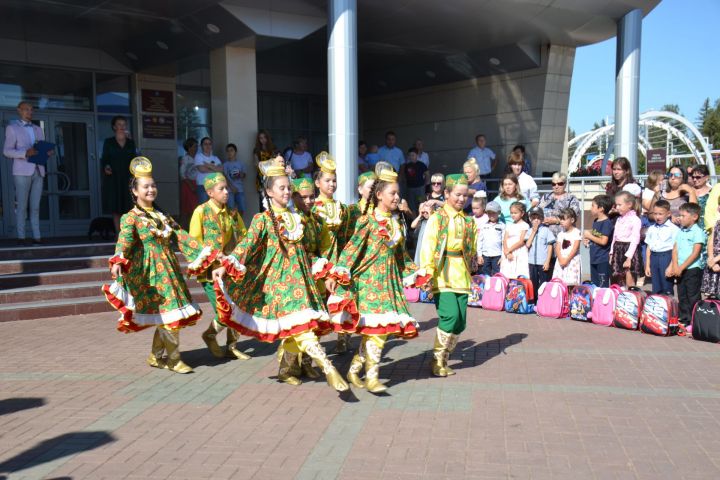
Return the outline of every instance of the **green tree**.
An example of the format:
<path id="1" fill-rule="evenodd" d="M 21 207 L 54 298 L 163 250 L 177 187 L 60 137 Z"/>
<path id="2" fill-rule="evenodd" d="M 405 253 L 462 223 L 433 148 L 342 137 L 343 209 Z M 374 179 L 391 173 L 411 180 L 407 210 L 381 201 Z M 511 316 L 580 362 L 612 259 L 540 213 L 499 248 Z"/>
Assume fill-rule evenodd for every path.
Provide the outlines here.
<path id="1" fill-rule="evenodd" d="M 715 103 L 714 108 L 710 108 L 706 117 L 701 126 L 701 131 L 704 136 L 708 138 L 708 142 L 715 148 L 720 147 L 720 98 Z"/>
<path id="2" fill-rule="evenodd" d="M 712 112 L 715 109 L 711 106 L 711 102 L 708 96 L 704 101 L 698 113 L 698 117 L 696 121 L 697 125 L 702 129 L 705 122 L 708 117 Z"/>

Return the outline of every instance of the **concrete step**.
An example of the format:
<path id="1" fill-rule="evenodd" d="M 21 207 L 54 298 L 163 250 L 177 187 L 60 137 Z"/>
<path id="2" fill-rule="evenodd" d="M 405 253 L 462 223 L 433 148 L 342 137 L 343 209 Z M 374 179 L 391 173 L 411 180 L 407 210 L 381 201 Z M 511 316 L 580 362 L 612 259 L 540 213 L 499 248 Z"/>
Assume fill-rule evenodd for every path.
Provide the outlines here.
<path id="1" fill-rule="evenodd" d="M 113 254 L 115 247 L 115 243 L 79 243 L 81 244 L 63 245 L 44 245 L 27 247 L 13 246 L 0 248 L 0 261 L 13 261 L 28 260 L 48 258 L 61 258 L 91 256 L 104 256 L 109 257 Z"/>
<path id="2" fill-rule="evenodd" d="M 0 275 L 27 273 L 52 272 L 56 271 L 77 270 L 89 268 L 108 267 L 108 256 L 103 255 L 101 256 L 91 256 L 60 258 L 48 258 L 21 260 L 14 260 L 0 261 Z"/>
<path id="3" fill-rule="evenodd" d="M 103 296 L 98 287 L 97 295 L 75 298 L 66 298 L 31 302 L 5 303 L 0 304 L 0 322 L 37 319 L 113 311 L 113 309 Z M 195 302 L 200 303 L 207 302 L 207 298 L 202 288 L 196 287 L 189 290 Z"/>
<path id="4" fill-rule="evenodd" d="M 0 290 L 0 305 L 16 303 L 43 301 L 75 298 L 90 297 L 97 295 L 102 295 L 100 289 L 103 284 L 111 282 L 109 273 L 104 269 L 101 281 L 87 281 L 67 283 L 63 282 L 57 284 L 47 285 L 38 285 Z M 188 284 L 189 288 L 202 288 L 195 278 L 186 279 Z"/>

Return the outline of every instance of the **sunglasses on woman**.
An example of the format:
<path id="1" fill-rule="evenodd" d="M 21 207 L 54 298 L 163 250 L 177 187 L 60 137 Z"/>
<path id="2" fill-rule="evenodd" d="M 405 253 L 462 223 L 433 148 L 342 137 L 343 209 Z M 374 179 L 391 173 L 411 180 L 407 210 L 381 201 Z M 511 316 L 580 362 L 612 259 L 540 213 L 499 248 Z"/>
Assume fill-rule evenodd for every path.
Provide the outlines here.
<path id="1" fill-rule="evenodd" d="M 565 182 L 551 182 L 552 186 L 564 186 L 565 184 Z"/>
<path id="2" fill-rule="evenodd" d="M 706 175 L 693 175 L 689 178 L 695 179 L 693 180 L 698 180 L 706 177 Z"/>
<path id="3" fill-rule="evenodd" d="M 680 178 L 684 175 L 680 172 L 671 172 L 667 174 L 667 178 L 675 177 L 676 178 Z"/>
<path id="4" fill-rule="evenodd" d="M 437 186 L 442 186 L 442 182 L 431 182 L 432 185 Z"/>

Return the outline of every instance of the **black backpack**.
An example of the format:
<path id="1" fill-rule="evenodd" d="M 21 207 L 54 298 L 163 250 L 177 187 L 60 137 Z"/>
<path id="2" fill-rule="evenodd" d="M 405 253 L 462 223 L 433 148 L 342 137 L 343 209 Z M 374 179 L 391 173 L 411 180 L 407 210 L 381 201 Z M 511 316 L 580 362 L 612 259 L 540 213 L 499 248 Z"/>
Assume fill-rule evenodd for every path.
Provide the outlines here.
<path id="1" fill-rule="evenodd" d="M 693 308 L 692 319 L 692 335 L 694 339 L 704 341 L 716 343 L 720 342 L 720 300 L 712 298 L 698 301 Z"/>

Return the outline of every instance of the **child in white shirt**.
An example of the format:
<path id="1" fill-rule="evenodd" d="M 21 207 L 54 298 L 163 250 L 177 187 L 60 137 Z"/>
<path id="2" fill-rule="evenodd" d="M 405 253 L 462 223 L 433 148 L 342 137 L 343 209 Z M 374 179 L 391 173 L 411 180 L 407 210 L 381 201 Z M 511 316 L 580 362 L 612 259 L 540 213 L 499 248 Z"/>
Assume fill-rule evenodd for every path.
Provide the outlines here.
<path id="1" fill-rule="evenodd" d="M 502 252 L 502 245 L 505 229 L 505 224 L 498 221 L 501 209 L 500 205 L 495 202 L 489 202 L 484 210 L 488 218 L 487 222 L 483 223 L 478 231 L 477 240 L 477 259 L 479 267 L 483 274 L 488 275 L 493 275 L 499 272 L 500 269 L 499 265 Z"/>

